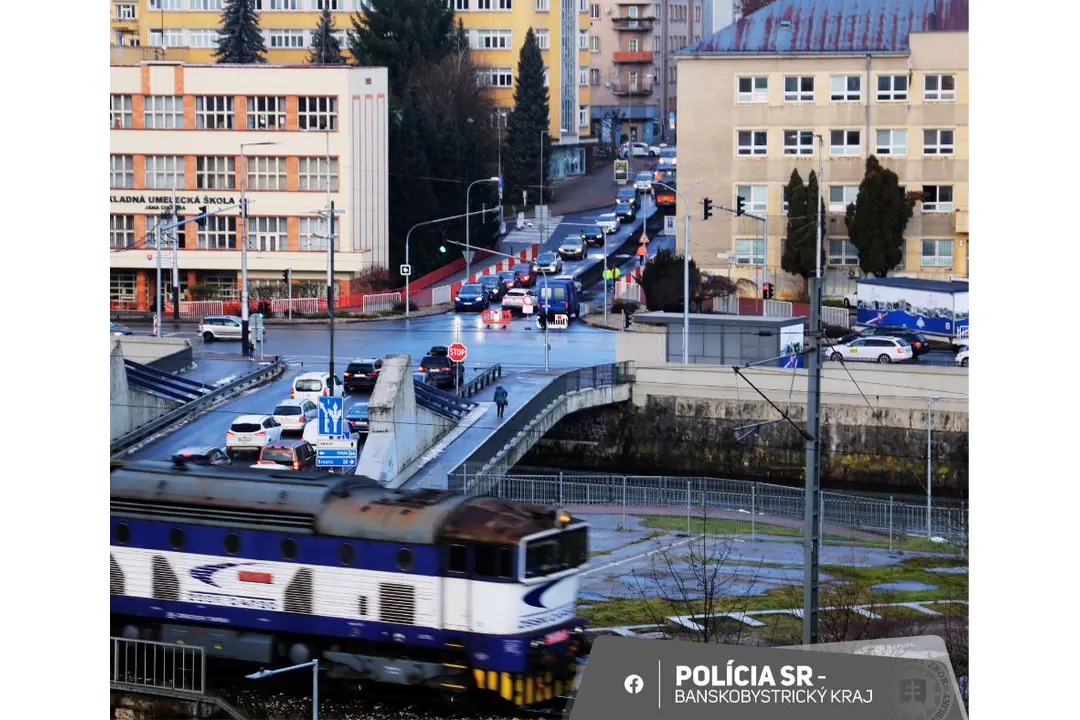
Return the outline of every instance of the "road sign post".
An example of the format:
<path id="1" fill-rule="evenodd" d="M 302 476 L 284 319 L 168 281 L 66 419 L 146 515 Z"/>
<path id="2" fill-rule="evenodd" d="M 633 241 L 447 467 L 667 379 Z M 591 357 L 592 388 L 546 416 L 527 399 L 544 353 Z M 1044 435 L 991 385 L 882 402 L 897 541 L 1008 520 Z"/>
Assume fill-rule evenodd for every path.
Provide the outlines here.
<path id="1" fill-rule="evenodd" d="M 448 359 L 453 363 L 455 386 L 455 393 L 459 393 L 459 371 L 457 366 L 467 358 L 467 348 L 462 342 L 455 342 L 448 346 L 447 353 Z"/>
<path id="2" fill-rule="evenodd" d="M 358 463 L 358 455 L 356 446 L 348 433 L 344 413 L 343 398 L 330 396 L 318 398 L 318 438 L 316 446 L 316 467 L 350 467 Z"/>
<path id="3" fill-rule="evenodd" d="M 410 264 L 402 264 L 400 267 L 400 275 L 404 277 L 410 276 L 412 273 L 412 269 Z"/>

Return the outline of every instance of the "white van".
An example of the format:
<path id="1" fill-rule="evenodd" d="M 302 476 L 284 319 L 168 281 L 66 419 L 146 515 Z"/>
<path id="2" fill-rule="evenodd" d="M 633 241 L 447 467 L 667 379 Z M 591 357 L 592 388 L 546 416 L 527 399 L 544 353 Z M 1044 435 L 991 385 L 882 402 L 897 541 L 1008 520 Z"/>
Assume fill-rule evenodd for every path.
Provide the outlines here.
<path id="1" fill-rule="evenodd" d="M 330 374 L 325 372 L 309 372 L 301 374 L 294 379 L 290 398 L 296 400 L 310 400 L 316 404 L 319 397 L 329 396 L 329 390 Z M 341 379 L 335 378 L 334 383 L 334 396 L 339 397 L 343 395 L 343 385 Z"/>

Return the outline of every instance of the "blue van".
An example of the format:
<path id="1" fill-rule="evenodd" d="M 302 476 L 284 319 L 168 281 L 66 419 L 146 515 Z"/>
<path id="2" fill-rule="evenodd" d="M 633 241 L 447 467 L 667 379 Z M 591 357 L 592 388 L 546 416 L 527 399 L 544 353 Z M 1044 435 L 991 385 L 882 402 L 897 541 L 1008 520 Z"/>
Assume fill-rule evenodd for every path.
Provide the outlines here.
<path id="1" fill-rule="evenodd" d="M 576 318 L 580 318 L 580 310 L 579 295 L 574 280 L 570 278 L 556 278 L 547 280 L 546 289 L 542 279 L 537 284 L 540 290 L 539 304 L 542 309 L 546 309 L 549 315 L 562 314 Z"/>

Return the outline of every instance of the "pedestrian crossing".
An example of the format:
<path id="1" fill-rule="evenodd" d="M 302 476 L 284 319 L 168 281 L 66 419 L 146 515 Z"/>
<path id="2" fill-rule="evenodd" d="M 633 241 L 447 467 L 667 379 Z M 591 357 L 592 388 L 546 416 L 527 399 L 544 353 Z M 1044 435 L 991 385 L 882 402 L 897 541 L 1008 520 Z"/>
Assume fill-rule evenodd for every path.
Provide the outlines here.
<path id="1" fill-rule="evenodd" d="M 560 215 L 551 215 L 544 223 L 543 234 L 539 223 L 533 218 L 525 218 L 524 227 L 520 230 L 516 228 L 516 222 L 509 217 L 506 223 L 507 232 L 502 239 L 502 243 L 520 246 L 545 243 L 555 235 L 555 230 L 563 220 L 564 216 Z"/>

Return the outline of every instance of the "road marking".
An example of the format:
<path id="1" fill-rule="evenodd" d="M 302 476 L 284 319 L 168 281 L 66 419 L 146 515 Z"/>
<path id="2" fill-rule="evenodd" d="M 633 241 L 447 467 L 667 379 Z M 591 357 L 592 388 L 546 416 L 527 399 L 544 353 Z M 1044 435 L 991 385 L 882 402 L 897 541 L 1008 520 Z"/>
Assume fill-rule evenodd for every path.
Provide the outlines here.
<path id="1" fill-rule="evenodd" d="M 639 560 L 657 553 L 685 544 L 702 537 L 702 535 L 688 538 L 672 544 L 666 547 L 662 547 L 621 560 L 617 561 L 595 568 L 587 570 L 581 574 L 582 576 L 627 563 L 632 561 Z"/>

